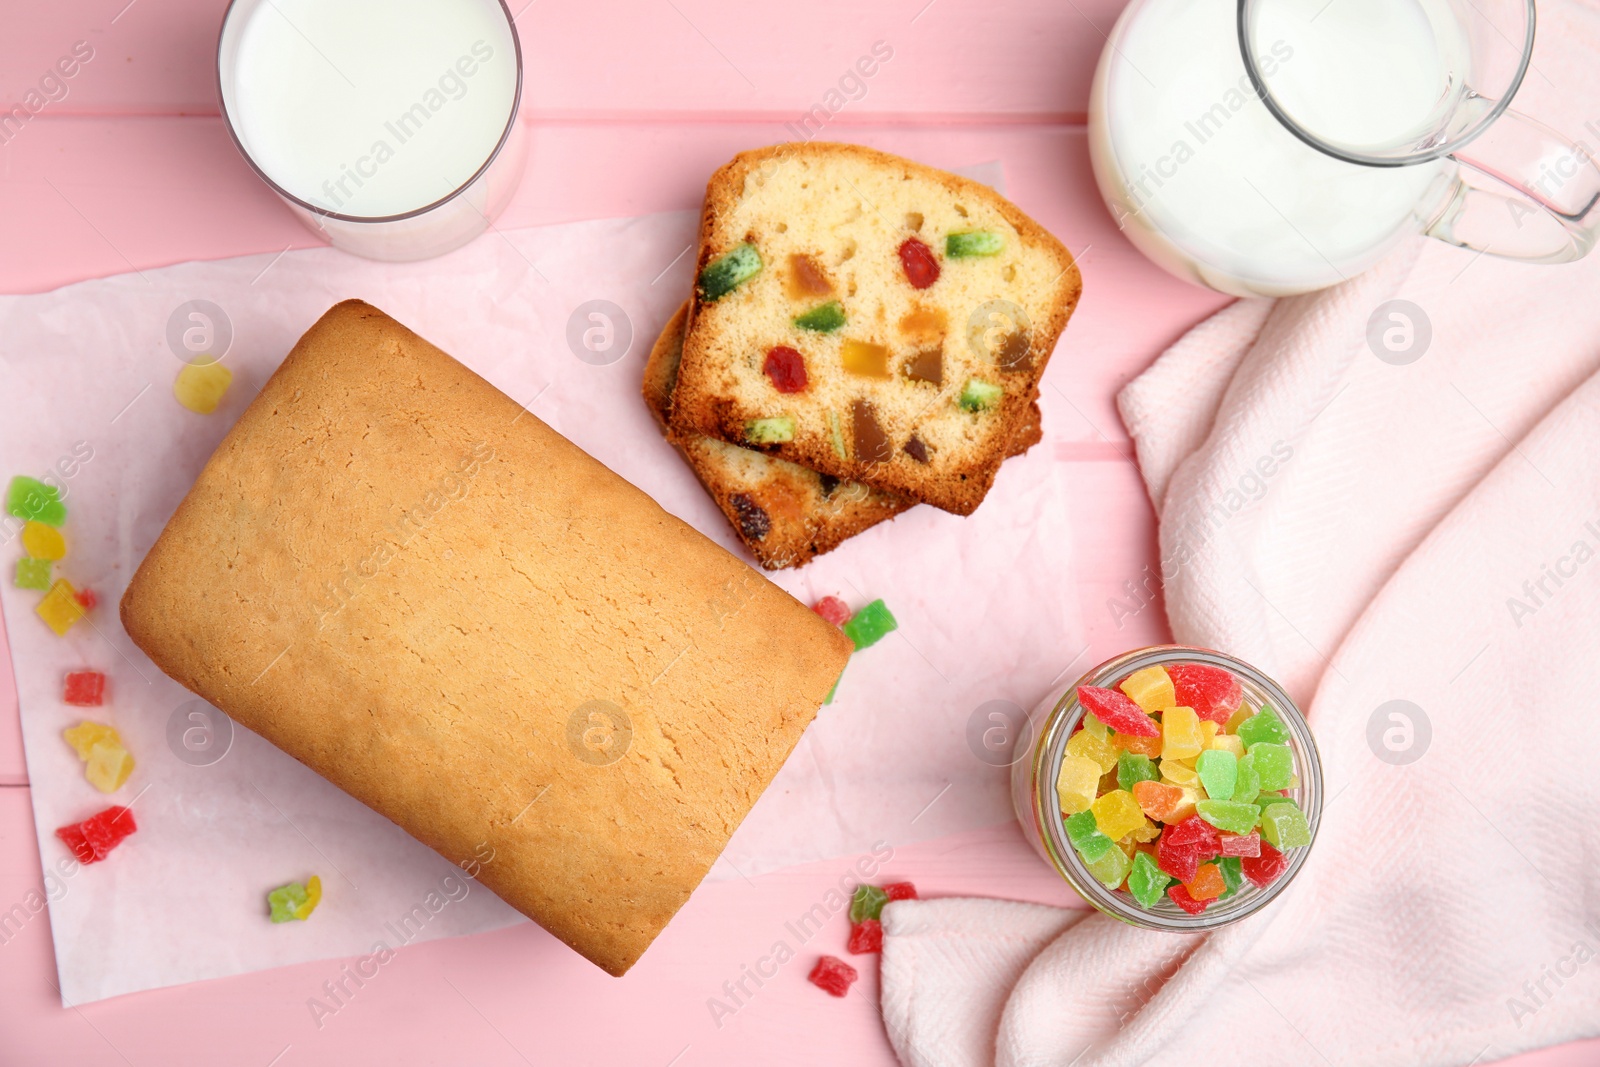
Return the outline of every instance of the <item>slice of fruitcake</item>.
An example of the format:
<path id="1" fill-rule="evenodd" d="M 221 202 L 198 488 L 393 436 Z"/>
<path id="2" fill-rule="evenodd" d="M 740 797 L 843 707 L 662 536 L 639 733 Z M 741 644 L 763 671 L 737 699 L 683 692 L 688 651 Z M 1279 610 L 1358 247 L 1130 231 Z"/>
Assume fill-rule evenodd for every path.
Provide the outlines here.
<path id="1" fill-rule="evenodd" d="M 823 474 L 797 464 L 698 434 L 679 434 L 670 428 L 669 417 L 680 361 L 689 304 L 685 302 L 669 320 L 651 349 L 644 373 L 643 392 L 646 403 L 669 440 L 678 449 L 752 555 L 767 570 L 801 566 L 853 536 L 914 506 L 909 499 Z M 1033 404 L 1012 452 L 1020 455 L 1042 438 L 1037 404 Z"/>
<path id="2" fill-rule="evenodd" d="M 1081 281 L 1072 256 L 1060 242 L 987 186 L 857 145 L 784 144 L 741 154 L 711 177 L 701 223 L 697 281 L 671 417 L 674 429 L 746 445 L 830 474 L 967 515 L 982 501 L 1011 445 L 1024 431 L 1046 362 L 1079 297 Z"/>

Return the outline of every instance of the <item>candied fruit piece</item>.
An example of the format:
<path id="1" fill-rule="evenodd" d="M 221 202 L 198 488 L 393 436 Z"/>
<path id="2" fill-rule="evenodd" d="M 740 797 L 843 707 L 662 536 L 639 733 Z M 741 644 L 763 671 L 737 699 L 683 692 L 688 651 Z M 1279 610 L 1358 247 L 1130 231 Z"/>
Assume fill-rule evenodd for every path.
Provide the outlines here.
<path id="1" fill-rule="evenodd" d="M 78 823 L 58 828 L 55 833 L 73 852 L 79 862 L 86 864 L 101 861 L 125 838 L 138 829 L 130 809 L 120 806 L 111 806 Z"/>
<path id="2" fill-rule="evenodd" d="M 60 560 L 66 554 L 66 542 L 61 532 L 51 526 L 36 520 L 30 520 L 24 526 L 22 533 L 22 542 L 24 550 L 28 556 L 41 560 L 52 561 Z"/>
<path id="3" fill-rule="evenodd" d="M 1131 894 L 1141 906 L 1149 908 L 1158 903 L 1172 879 L 1170 875 L 1162 871 L 1147 852 L 1139 852 L 1133 858 L 1128 878 L 1128 887 Z"/>
<path id="4" fill-rule="evenodd" d="M 1196 761 L 1195 768 L 1207 797 L 1218 800 L 1231 800 L 1237 783 L 1238 773 L 1237 759 L 1230 751 L 1208 750 L 1200 753 Z"/>
<path id="5" fill-rule="evenodd" d="M 92 589 L 84 588 L 75 591 L 73 595 L 75 600 L 86 612 L 96 607 L 98 603 L 98 598 Z"/>
<path id="6" fill-rule="evenodd" d="M 51 585 L 51 577 L 52 561 L 44 559 L 37 559 L 30 557 L 22 557 L 17 560 L 14 581 L 15 587 L 36 590 L 48 590 Z"/>
<path id="7" fill-rule="evenodd" d="M 852 434 L 857 460 L 863 463 L 877 463 L 889 460 L 893 454 L 893 445 L 879 423 L 873 405 L 865 400 L 856 399 L 852 404 Z"/>
<path id="8" fill-rule="evenodd" d="M 86 780 L 103 793 L 112 793 L 121 787 L 132 773 L 135 764 L 131 755 L 120 743 L 97 743 L 91 748 L 84 770 Z"/>
<path id="9" fill-rule="evenodd" d="M 1091 713 L 1086 712 L 1080 720 L 1079 728 L 1099 740 L 1110 742 L 1113 731 L 1103 722 Z"/>
<path id="10" fill-rule="evenodd" d="M 1221 837 L 1221 854 L 1226 857 L 1256 857 L 1260 855 L 1261 841 L 1259 833 L 1253 829 L 1250 833 L 1240 835 L 1226 834 Z"/>
<path id="11" fill-rule="evenodd" d="M 56 579 L 48 591 L 35 607 L 36 614 L 59 636 L 64 636 L 85 614 L 84 607 L 75 599 L 75 590 L 66 579 Z"/>
<path id="12" fill-rule="evenodd" d="M 813 605 L 813 611 L 829 622 L 837 626 L 842 626 L 849 618 L 851 613 L 846 603 L 838 597 L 829 595 L 822 598 Z"/>
<path id="13" fill-rule="evenodd" d="M 1259 856 L 1241 858 L 1241 869 L 1245 877 L 1259 888 L 1266 888 L 1282 874 L 1287 866 L 1287 858 L 1269 843 L 1261 842 Z"/>
<path id="14" fill-rule="evenodd" d="M 1220 870 L 1215 863 L 1207 863 L 1199 867 L 1196 874 L 1185 886 L 1192 898 L 1199 901 L 1210 901 L 1220 896 L 1226 888 L 1226 883 Z"/>
<path id="15" fill-rule="evenodd" d="M 959 395 L 958 402 L 961 409 L 971 412 L 979 412 L 989 410 L 998 405 L 1005 393 L 1002 387 L 979 378 L 968 378 Z"/>
<path id="16" fill-rule="evenodd" d="M 932 250 L 917 237 L 909 237 L 899 246 L 898 253 L 904 272 L 910 284 L 916 289 L 921 290 L 929 288 L 940 277 L 940 266 Z"/>
<path id="17" fill-rule="evenodd" d="M 919 899 L 915 885 L 909 882 L 888 883 L 882 887 L 888 901 L 892 901 L 912 899 Z"/>
<path id="18" fill-rule="evenodd" d="M 1159 736 L 1160 729 L 1144 710 L 1119 691 L 1096 686 L 1079 686 L 1076 690 L 1077 699 L 1086 710 L 1119 734 L 1146 737 Z"/>
<path id="19" fill-rule="evenodd" d="M 1102 771 L 1099 764 L 1092 759 L 1069 752 L 1063 759 L 1057 782 L 1057 795 L 1063 814 L 1074 815 L 1088 810 L 1096 797 Z"/>
<path id="20" fill-rule="evenodd" d="M 788 394 L 802 392 L 807 388 L 808 379 L 803 356 L 796 350 L 787 346 L 778 346 L 769 350 L 764 359 L 763 370 L 778 392 Z"/>
<path id="21" fill-rule="evenodd" d="M 1172 759 L 1163 759 L 1158 766 L 1163 779 L 1181 787 L 1192 788 L 1200 788 L 1198 773 L 1192 768 Z"/>
<path id="22" fill-rule="evenodd" d="M 64 678 L 63 695 L 63 702 L 69 705 L 87 707 L 103 705 L 106 682 L 106 675 L 98 670 L 68 671 Z"/>
<path id="23" fill-rule="evenodd" d="M 853 954 L 866 954 L 882 952 L 883 932 L 880 920 L 867 919 L 852 925 L 846 949 Z"/>
<path id="24" fill-rule="evenodd" d="M 1120 683 L 1118 688 L 1146 712 L 1156 712 L 1176 705 L 1173 684 L 1165 668 L 1158 664 L 1135 671 Z"/>
<path id="25" fill-rule="evenodd" d="M 63 730 L 63 737 L 73 748 L 80 760 L 87 760 L 95 745 L 106 743 L 121 745 L 120 736 L 113 726 L 86 720 Z"/>
<path id="26" fill-rule="evenodd" d="M 1179 787 L 1154 781 L 1139 781 L 1132 786 L 1131 792 L 1144 814 L 1150 818 L 1159 821 L 1166 821 L 1183 800 L 1183 790 Z"/>
<path id="27" fill-rule="evenodd" d="M 942 385 L 943 375 L 943 348 L 927 348 L 919 351 L 906 359 L 902 366 L 902 373 L 908 380 L 932 384 L 936 386 Z"/>
<path id="28" fill-rule="evenodd" d="M 817 963 L 808 976 L 808 981 L 836 997 L 844 997 L 858 977 L 857 971 L 847 963 L 833 956 L 825 955 L 818 959 Z"/>
<path id="29" fill-rule="evenodd" d="M 1280 851 L 1311 844 L 1311 835 L 1308 822 L 1304 813 L 1293 801 L 1281 804 L 1273 804 L 1260 810 L 1261 824 L 1260 833 L 1265 842 Z"/>
<path id="30" fill-rule="evenodd" d="M 1117 765 L 1119 754 L 1115 747 L 1107 740 L 1097 739 L 1086 731 L 1078 731 L 1068 740 L 1065 750 L 1070 755 L 1085 758 L 1094 762 L 1100 769 L 1099 774 L 1111 772 Z"/>
<path id="31" fill-rule="evenodd" d="M 1119 757 L 1117 767 L 1119 788 L 1131 791 L 1136 783 L 1153 782 L 1159 779 L 1159 773 L 1150 759 L 1144 755 L 1124 751 Z"/>
<path id="32" fill-rule="evenodd" d="M 1247 753 L 1238 763 L 1235 790 L 1231 799 L 1238 802 L 1253 803 L 1260 793 L 1261 784 L 1255 760 Z"/>
<path id="33" fill-rule="evenodd" d="M 1205 664 L 1182 664 L 1169 667 L 1168 672 L 1175 689 L 1175 704 L 1191 707 L 1201 719 L 1225 725 L 1242 700 L 1242 688 L 1236 677 L 1227 669 Z"/>
<path id="34" fill-rule="evenodd" d="M 848 373 L 866 377 L 887 378 L 891 376 L 888 366 L 889 349 L 883 345 L 847 338 L 841 344 L 840 355 L 843 368 Z"/>
<path id="35" fill-rule="evenodd" d="M 1240 834 L 1248 833 L 1254 828 L 1259 811 L 1254 804 L 1222 800 L 1198 800 L 1196 807 L 1198 816 L 1209 824 L 1229 833 Z"/>
<path id="36" fill-rule="evenodd" d="M 1065 827 L 1069 841 L 1087 863 L 1092 863 L 1104 856 L 1109 851 L 1115 850 L 1115 840 L 1100 832 L 1093 810 L 1087 810 L 1071 816 L 1065 820 Z"/>
<path id="37" fill-rule="evenodd" d="M 1199 852 L 1195 846 L 1175 844 L 1169 838 L 1170 827 L 1157 842 L 1157 862 L 1160 869 L 1179 882 L 1185 882 L 1194 876 L 1200 862 Z"/>
<path id="38" fill-rule="evenodd" d="M 1179 706 L 1166 709 L 1162 715 L 1162 760 L 1179 760 L 1197 756 L 1202 750 L 1202 740 L 1196 715 L 1192 709 Z"/>
<path id="39" fill-rule="evenodd" d="M 1262 790 L 1278 790 L 1288 788 L 1293 774 L 1293 753 L 1287 745 L 1269 742 L 1262 742 L 1251 746 L 1248 753 L 1258 776 Z"/>
<path id="40" fill-rule="evenodd" d="M 788 292 L 791 297 L 799 299 L 809 296 L 830 295 L 833 291 L 833 286 L 825 274 L 810 256 L 802 253 L 791 253 L 788 257 L 789 272 L 788 279 Z"/>
<path id="41" fill-rule="evenodd" d="M 989 231 L 975 230 L 947 234 L 946 238 L 945 255 L 949 258 L 987 257 L 999 254 L 1004 249 L 1004 242 L 1001 236 Z"/>
<path id="42" fill-rule="evenodd" d="M 1127 751 L 1149 757 L 1153 759 L 1159 757 L 1161 748 L 1161 738 L 1158 730 L 1157 734 L 1153 736 L 1143 736 L 1124 734 L 1115 735 L 1114 743 Z"/>
<path id="43" fill-rule="evenodd" d="M 1248 749 L 1260 743 L 1286 744 L 1290 738 L 1288 729 L 1273 708 L 1264 704 L 1259 711 L 1241 723 L 1235 731 Z"/>
<path id="44" fill-rule="evenodd" d="M 1086 862 L 1086 866 L 1092 876 L 1108 889 L 1114 890 L 1120 887 L 1129 874 L 1132 860 L 1121 848 L 1112 847 L 1096 860 Z"/>
<path id="45" fill-rule="evenodd" d="M 267 896 L 269 907 L 270 922 L 281 923 L 296 919 L 298 909 L 309 901 L 309 895 L 305 886 L 299 883 L 290 883 L 269 891 Z"/>
<path id="46" fill-rule="evenodd" d="M 1206 742 L 1206 750 L 1212 750 L 1229 752 L 1237 759 L 1241 758 L 1247 753 L 1244 744 L 1236 735 L 1224 734 L 1219 734 Z"/>
<path id="47" fill-rule="evenodd" d="M 862 884 L 857 887 L 852 897 L 849 916 L 852 923 L 857 923 L 869 919 L 876 920 L 880 919 L 883 906 L 889 898 L 886 892 L 878 887 L 866 884 Z"/>
<path id="48" fill-rule="evenodd" d="M 58 489 L 31 477 L 18 475 L 13 477 L 8 486 L 6 504 L 8 513 L 15 517 L 40 523 L 52 527 L 59 527 L 66 519 L 66 509 L 60 498 Z"/>
<path id="49" fill-rule="evenodd" d="M 198 414 L 207 415 L 214 413 L 229 389 L 233 376 L 231 370 L 209 356 L 188 364 L 178 373 L 173 386 L 174 396 L 183 407 Z"/>
<path id="50" fill-rule="evenodd" d="M 1170 835 L 1174 845 L 1198 847 L 1207 859 L 1220 853 L 1220 836 L 1215 828 L 1197 816 L 1193 816 L 1168 826 L 1163 836 Z"/>
<path id="51" fill-rule="evenodd" d="M 322 884 L 319 875 L 312 875 L 305 884 L 307 900 L 295 909 L 294 916 L 297 920 L 305 921 L 319 904 L 322 897 Z"/>
<path id="52" fill-rule="evenodd" d="M 871 646 L 899 627 L 897 621 L 880 598 L 869 603 L 853 615 L 841 628 L 852 641 L 857 652 Z"/>
<path id="53" fill-rule="evenodd" d="M 1210 901 L 1194 899 L 1185 886 L 1180 884 L 1168 889 L 1167 894 L 1178 906 L 1191 915 L 1198 915 L 1204 912 Z"/>
<path id="54" fill-rule="evenodd" d="M 1217 866 L 1223 877 L 1226 887 L 1219 898 L 1225 901 L 1241 888 L 1243 883 L 1243 878 L 1240 858 L 1236 856 L 1225 856 L 1217 861 Z"/>
<path id="55" fill-rule="evenodd" d="M 1144 813 L 1131 793 L 1121 789 L 1115 789 L 1097 798 L 1091 806 L 1098 829 L 1113 841 L 1119 840 L 1144 824 Z"/>
<path id="56" fill-rule="evenodd" d="M 747 443 L 759 445 L 787 443 L 793 440 L 795 427 L 792 419 L 780 416 L 748 420 L 745 429 L 745 438 Z"/>
<path id="57" fill-rule="evenodd" d="M 1162 832 L 1162 828 L 1147 819 L 1143 819 L 1140 825 L 1118 842 L 1121 843 L 1146 844 L 1156 840 Z"/>
<path id="58" fill-rule="evenodd" d="M 763 266 L 761 256 L 753 244 L 745 242 L 735 246 L 727 252 L 707 263 L 699 274 L 698 285 L 702 299 L 713 302 L 719 300 L 760 272 Z"/>
<path id="59" fill-rule="evenodd" d="M 792 323 L 796 328 L 813 332 L 828 333 L 838 330 L 846 324 L 846 316 L 841 303 L 837 299 L 822 304 L 793 318 Z"/>

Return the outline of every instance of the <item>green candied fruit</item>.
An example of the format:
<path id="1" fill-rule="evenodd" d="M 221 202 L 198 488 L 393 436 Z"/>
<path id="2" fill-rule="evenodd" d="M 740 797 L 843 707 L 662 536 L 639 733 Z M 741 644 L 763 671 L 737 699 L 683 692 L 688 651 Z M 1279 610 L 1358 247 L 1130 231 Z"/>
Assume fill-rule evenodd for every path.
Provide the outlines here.
<path id="1" fill-rule="evenodd" d="M 1262 742 L 1252 746 L 1248 752 L 1260 780 L 1260 787 L 1264 790 L 1280 790 L 1289 788 L 1293 773 L 1293 753 L 1287 745 L 1270 742 Z"/>
<path id="2" fill-rule="evenodd" d="M 1261 743 L 1286 744 L 1290 738 L 1288 729 L 1271 706 L 1263 705 L 1259 711 L 1240 724 L 1237 730 L 1237 734 L 1248 750 Z"/>
<path id="3" fill-rule="evenodd" d="M 1004 249 L 1004 241 L 999 235 L 989 231 L 978 230 L 952 233 L 947 235 L 945 253 L 948 258 L 961 258 L 995 256 Z"/>
<path id="4" fill-rule="evenodd" d="M 308 902 L 309 897 L 304 886 L 299 883 L 292 883 L 272 890 L 267 894 L 270 908 L 270 918 L 273 923 L 286 922 L 297 918 L 296 910 Z"/>
<path id="5" fill-rule="evenodd" d="M 1298 805 L 1292 798 L 1270 793 L 1258 796 L 1254 804 L 1260 813 L 1256 825 L 1261 826 L 1267 810 L 1272 806 L 1278 804 L 1287 804 L 1298 807 Z"/>
<path id="6" fill-rule="evenodd" d="M 1153 762 L 1146 755 L 1124 752 L 1118 757 L 1117 772 L 1119 789 L 1131 791 L 1137 782 L 1158 780 L 1160 775 Z"/>
<path id="7" fill-rule="evenodd" d="M 1311 844 L 1311 835 L 1305 813 L 1291 801 L 1286 804 L 1273 804 L 1261 809 L 1261 831 L 1263 839 L 1280 851 Z"/>
<path id="8" fill-rule="evenodd" d="M 759 252 L 753 244 L 745 241 L 708 263 L 700 272 L 698 286 L 702 297 L 708 301 L 717 301 L 760 272 L 763 266 Z"/>
<path id="9" fill-rule="evenodd" d="M 1207 750 L 1200 753 L 1195 764 L 1195 768 L 1208 798 L 1219 800 L 1232 800 L 1237 785 L 1238 771 L 1237 759 L 1232 752 L 1225 750 Z"/>
<path id="10" fill-rule="evenodd" d="M 1109 890 L 1117 890 L 1128 876 L 1131 868 L 1131 862 L 1121 849 L 1114 846 L 1097 860 L 1085 863 L 1092 876 Z"/>
<path id="11" fill-rule="evenodd" d="M 1247 834 L 1254 828 L 1259 812 L 1256 805 L 1228 800 L 1207 800 L 1197 801 L 1196 810 L 1202 820 L 1222 831 L 1237 834 Z"/>
<path id="12" fill-rule="evenodd" d="M 844 444 L 841 423 L 837 413 L 831 409 L 828 413 L 831 445 L 837 457 L 841 460 L 847 459 L 847 455 Z"/>
<path id="13" fill-rule="evenodd" d="M 959 406 L 965 411 L 976 412 L 992 409 L 999 403 L 1004 391 L 1002 387 L 978 378 L 971 378 L 964 385 L 958 399 Z"/>
<path id="14" fill-rule="evenodd" d="M 66 508 L 60 500 L 58 489 L 33 478 L 19 475 L 14 477 L 9 484 L 6 499 L 6 509 L 11 515 L 24 520 L 35 520 L 54 527 L 60 527 L 66 518 Z"/>
<path id="15" fill-rule="evenodd" d="M 839 685 L 842 682 L 843 670 L 840 675 L 836 680 L 823 702 L 823 706 L 831 705 L 836 696 Z"/>
<path id="16" fill-rule="evenodd" d="M 847 637 L 851 639 L 857 651 L 870 647 L 898 627 L 897 621 L 882 600 L 878 599 L 867 604 L 846 621 L 841 628 Z"/>
<path id="17" fill-rule="evenodd" d="M 1234 802 L 1254 803 L 1261 792 L 1261 781 L 1252 755 L 1247 753 L 1243 758 L 1237 761 L 1237 773 L 1235 789 L 1231 798 Z"/>
<path id="18" fill-rule="evenodd" d="M 778 444 L 792 441 L 794 436 L 794 421 L 790 418 L 781 416 L 749 420 L 746 424 L 745 433 L 746 441 L 751 444 Z"/>
<path id="19" fill-rule="evenodd" d="M 14 583 L 19 588 L 47 591 L 51 585 L 51 561 L 22 556 L 17 562 Z"/>
<path id="20" fill-rule="evenodd" d="M 1160 869 L 1149 854 L 1141 851 L 1135 854 L 1128 877 L 1128 885 L 1130 893 L 1141 906 L 1148 908 L 1155 906 L 1163 897 L 1166 889 L 1173 879 Z"/>
<path id="21" fill-rule="evenodd" d="M 1218 861 L 1218 866 L 1223 877 L 1226 888 L 1218 899 L 1225 900 L 1235 894 L 1241 887 L 1243 882 L 1242 869 L 1242 863 L 1240 857 L 1221 857 Z"/>
<path id="22" fill-rule="evenodd" d="M 792 322 L 795 327 L 809 331 L 827 333 L 841 328 L 846 322 L 845 312 L 840 302 L 834 299 L 793 318 Z"/>
<path id="23" fill-rule="evenodd" d="M 859 923 L 868 919 L 879 920 L 884 906 L 888 901 L 888 895 L 883 889 L 871 885 L 863 884 L 858 886 L 852 898 L 849 914 L 852 923 Z"/>
<path id="24" fill-rule="evenodd" d="M 1087 864 L 1092 864 L 1104 858 L 1108 851 L 1121 853 L 1112 840 L 1098 829 L 1093 811 L 1086 810 L 1068 817 L 1065 821 L 1066 831 L 1070 842 Z"/>

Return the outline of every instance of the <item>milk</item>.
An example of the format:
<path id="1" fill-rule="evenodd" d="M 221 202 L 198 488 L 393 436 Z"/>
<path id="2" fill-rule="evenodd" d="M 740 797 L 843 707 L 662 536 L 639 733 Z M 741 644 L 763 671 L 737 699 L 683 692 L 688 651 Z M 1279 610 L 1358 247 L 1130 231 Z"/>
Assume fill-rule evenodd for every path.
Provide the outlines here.
<path id="1" fill-rule="evenodd" d="M 365 218 L 400 215 L 433 205 L 470 181 L 493 155 L 507 129 L 517 90 L 517 65 L 509 18 L 496 0 L 271 0 L 252 11 L 239 33 L 231 84 L 224 89 L 236 134 L 246 152 L 267 177 L 289 195 L 322 210 Z"/>
<path id="2" fill-rule="evenodd" d="M 1405 234 L 1419 230 L 1448 188 L 1453 165 L 1447 161 L 1384 169 L 1343 162 L 1301 142 L 1256 97 L 1240 55 L 1233 0 L 1145 0 L 1128 9 L 1102 59 L 1091 100 L 1090 144 L 1097 180 L 1129 239 L 1174 273 L 1234 294 L 1282 295 L 1341 282 L 1375 261 Z M 1264 5 L 1257 32 L 1259 63 L 1275 96 L 1298 121 L 1322 138 L 1362 144 L 1388 143 L 1422 135 L 1440 107 L 1441 90 L 1462 65 L 1458 42 L 1438 41 L 1415 0 L 1276 0 Z"/>

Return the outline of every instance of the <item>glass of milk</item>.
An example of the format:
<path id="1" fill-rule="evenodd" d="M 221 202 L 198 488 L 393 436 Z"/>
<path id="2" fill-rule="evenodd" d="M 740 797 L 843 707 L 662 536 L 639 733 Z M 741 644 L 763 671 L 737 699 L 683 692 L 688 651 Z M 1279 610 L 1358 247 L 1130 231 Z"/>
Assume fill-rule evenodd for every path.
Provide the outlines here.
<path id="1" fill-rule="evenodd" d="M 307 225 L 346 251 L 378 260 L 411 260 L 440 255 L 464 244 L 488 228 L 516 190 L 525 152 L 518 114 L 523 64 L 511 14 L 501 0 L 232 0 L 224 17 L 218 48 L 218 76 L 223 118 L 244 159 Z"/>
<path id="2" fill-rule="evenodd" d="M 1337 284 L 1373 264 L 1405 236 L 1421 232 L 1461 246 L 1532 261 L 1562 262 L 1587 254 L 1600 227 L 1600 172 L 1586 148 L 1507 108 L 1530 63 L 1535 15 L 1531 0 L 1132 0 L 1111 34 L 1098 66 L 1090 101 L 1089 140 L 1096 178 L 1119 227 L 1147 255 L 1177 276 L 1235 295 L 1287 295 Z"/>

